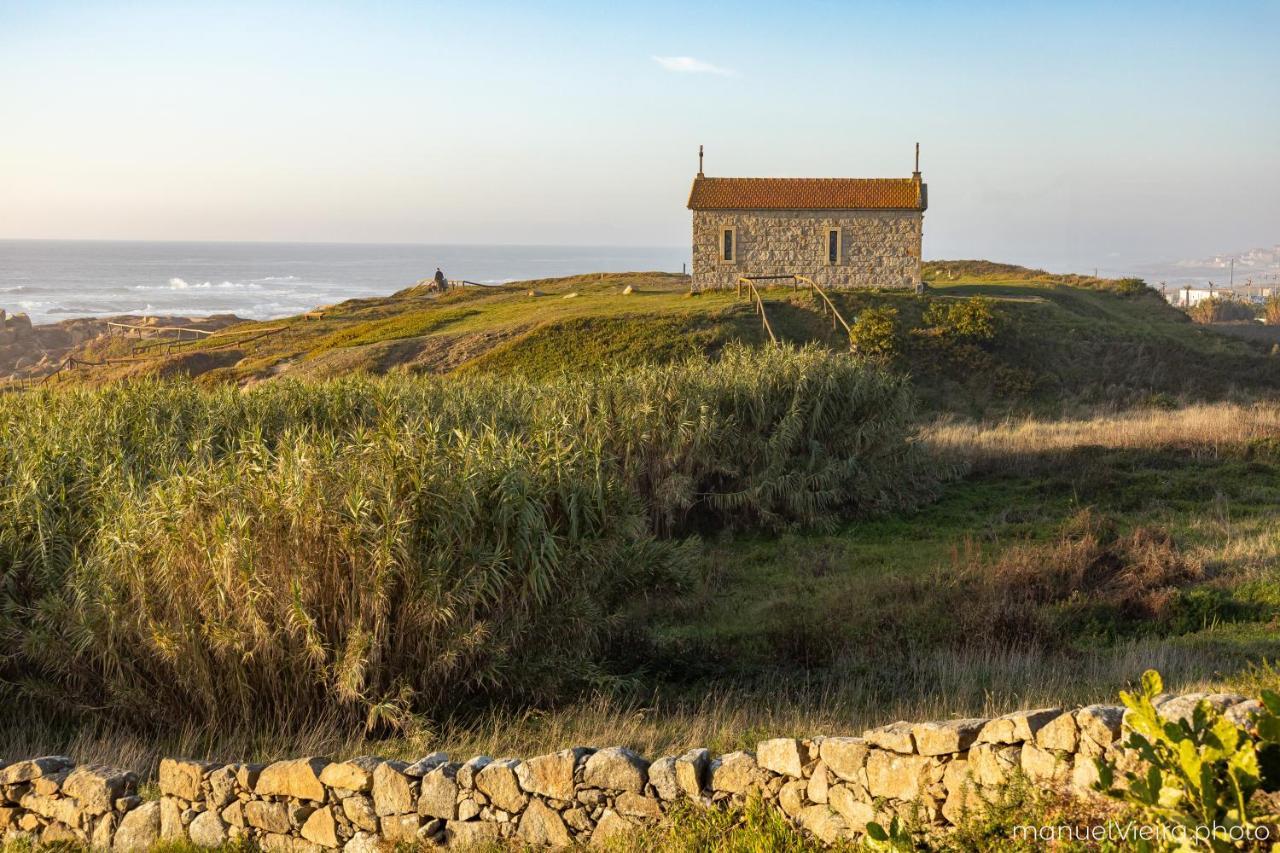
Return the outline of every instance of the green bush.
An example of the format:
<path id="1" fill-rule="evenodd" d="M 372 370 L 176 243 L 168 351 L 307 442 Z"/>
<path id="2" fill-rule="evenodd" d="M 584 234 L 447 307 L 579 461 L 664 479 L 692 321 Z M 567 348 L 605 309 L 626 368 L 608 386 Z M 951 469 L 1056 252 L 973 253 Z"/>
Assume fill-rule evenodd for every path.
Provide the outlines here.
<path id="1" fill-rule="evenodd" d="M 1098 789 L 1132 807 L 1149 823 L 1165 827 L 1169 832 L 1137 843 L 1140 850 L 1237 850 L 1253 830 L 1264 827 L 1267 839 L 1277 816 L 1264 813 L 1254 799 L 1256 792 L 1277 790 L 1280 779 L 1265 772 L 1259 754 L 1280 747 L 1280 695 L 1264 690 L 1263 708 L 1254 719 L 1251 730 L 1235 725 L 1206 701 L 1199 702 L 1190 720 L 1171 721 L 1162 716 L 1153 701 L 1164 689 L 1158 672 L 1150 670 L 1143 675 L 1140 693 L 1121 692 L 1130 734 L 1125 746 L 1136 753 L 1144 766 L 1124 772 L 1125 786 L 1116 787 L 1116 766 L 1105 758 L 1095 759 L 1100 778 Z"/>
<path id="2" fill-rule="evenodd" d="M 988 297 L 976 296 L 965 300 L 932 301 L 925 310 L 922 318 L 928 330 L 943 338 L 968 342 L 986 342 L 996 338 L 998 323 L 994 300 Z"/>
<path id="3" fill-rule="evenodd" d="M 910 504 L 928 492 L 934 481 L 913 450 L 911 398 L 905 382 L 844 357 L 813 350 L 752 351 L 734 348 L 718 360 L 563 377 L 544 383 L 499 377 L 347 379 L 319 384 L 271 383 L 246 391 L 154 382 L 0 398 L 0 678 L 13 698 L 38 697 L 158 723 L 305 725 L 322 714 L 386 723 L 483 697 L 546 700 L 610 677 L 598 664 L 599 650 L 619 628 L 624 602 L 646 588 L 679 583 L 688 565 L 688 549 L 667 537 L 697 528 L 810 526 Z"/>
<path id="4" fill-rule="evenodd" d="M 879 359 L 891 358 L 897 350 L 897 309 L 888 306 L 866 308 L 859 313 L 850 327 L 850 340 L 853 350 L 864 357 Z"/>

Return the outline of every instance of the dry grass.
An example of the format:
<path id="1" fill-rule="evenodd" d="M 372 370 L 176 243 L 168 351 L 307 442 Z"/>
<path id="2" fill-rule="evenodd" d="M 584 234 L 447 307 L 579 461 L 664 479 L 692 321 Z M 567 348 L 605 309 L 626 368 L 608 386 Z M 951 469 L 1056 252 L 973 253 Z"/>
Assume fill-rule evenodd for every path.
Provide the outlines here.
<path id="1" fill-rule="evenodd" d="M 1217 672 L 1222 659 L 1212 650 L 1140 639 L 1067 657 L 1031 649 L 989 648 L 973 650 L 918 649 L 900 674 L 832 672 L 810 681 L 798 674 L 763 682 L 749 689 L 707 687 L 699 700 L 662 699 L 646 701 L 601 694 L 550 710 L 493 711 L 437 726 L 422 720 L 405 735 L 376 740 L 334 718 L 275 732 L 269 729 L 212 731 L 194 726 L 155 737 L 107 722 L 71 727 L 42 723 L 40 714 L 24 711 L 17 716 L 27 723 L 0 730 L 0 757 L 66 753 L 81 762 L 100 762 L 131 769 L 151 779 L 161 756 L 188 755 L 227 761 L 267 761 L 306 754 L 340 758 L 366 754 L 412 759 L 441 749 L 462 760 L 473 755 L 529 757 L 576 745 L 626 745 L 651 758 L 703 745 L 715 752 L 751 748 L 763 737 L 853 734 L 895 720 L 921 721 L 999 714 L 1021 707 L 1065 706 L 1115 701 L 1117 689 L 1133 686 L 1144 670 L 1155 667 L 1165 674 L 1170 691 L 1215 689 L 1230 685 Z"/>
<path id="2" fill-rule="evenodd" d="M 921 436 L 926 445 L 947 458 L 982 471 L 1015 471 L 1024 468 L 1029 458 L 1063 457 L 1085 448 L 1130 449 L 1146 450 L 1164 448 L 1202 449 L 1213 454 L 1225 448 L 1280 437 L 1280 406 L 1273 404 L 1244 405 L 1232 403 L 1194 405 L 1172 411 L 1160 409 L 1143 409 L 1079 419 L 1049 420 L 1029 418 L 990 423 L 943 420 L 928 427 Z"/>

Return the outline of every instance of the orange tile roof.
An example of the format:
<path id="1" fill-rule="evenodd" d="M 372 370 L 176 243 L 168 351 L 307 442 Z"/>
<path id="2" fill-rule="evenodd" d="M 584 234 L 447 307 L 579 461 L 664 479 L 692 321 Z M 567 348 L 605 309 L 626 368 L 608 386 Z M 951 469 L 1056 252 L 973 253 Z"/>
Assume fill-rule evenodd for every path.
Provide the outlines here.
<path id="1" fill-rule="evenodd" d="M 758 210 L 831 209 L 924 209 L 926 204 L 923 185 L 914 179 L 878 178 L 712 178 L 701 176 L 694 179 L 687 207 L 694 210 L 752 209 Z"/>

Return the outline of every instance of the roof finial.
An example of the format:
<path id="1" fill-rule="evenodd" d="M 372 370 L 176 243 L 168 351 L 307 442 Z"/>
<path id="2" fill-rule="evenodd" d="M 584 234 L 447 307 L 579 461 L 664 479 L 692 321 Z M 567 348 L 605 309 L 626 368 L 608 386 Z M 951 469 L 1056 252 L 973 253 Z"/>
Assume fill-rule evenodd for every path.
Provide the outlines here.
<path id="1" fill-rule="evenodd" d="M 699 162 L 698 177 L 703 177 L 703 160 L 704 154 L 703 149 L 703 145 L 699 144 Z"/>
<path id="2" fill-rule="evenodd" d="M 915 165 L 913 173 L 913 178 L 918 181 L 921 177 L 920 166 L 919 162 L 920 156 L 920 142 L 915 142 Z"/>

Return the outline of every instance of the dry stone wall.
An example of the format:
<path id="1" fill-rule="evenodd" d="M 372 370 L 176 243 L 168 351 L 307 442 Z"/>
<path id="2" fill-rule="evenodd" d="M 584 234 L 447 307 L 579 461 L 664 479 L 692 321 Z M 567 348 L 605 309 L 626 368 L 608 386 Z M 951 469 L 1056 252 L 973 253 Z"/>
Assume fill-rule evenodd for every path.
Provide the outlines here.
<path id="1" fill-rule="evenodd" d="M 625 748 L 574 748 L 527 759 L 476 757 L 457 762 L 438 752 L 412 763 L 368 757 L 335 762 L 311 756 L 264 765 L 166 759 L 159 764 L 158 799 L 142 800 L 134 774 L 54 756 L 14 762 L 0 767 L 0 838 L 72 843 L 103 850 L 140 851 L 166 840 L 183 840 L 204 848 L 245 839 L 268 851 L 364 853 L 410 843 L 462 848 L 507 841 L 517 846 L 562 847 L 577 843 L 595 844 L 658 822 L 675 802 L 691 801 L 709 808 L 732 806 L 756 795 L 777 806 L 798 825 L 828 844 L 860 835 L 869 821 L 888 822 L 894 815 L 944 828 L 994 795 L 1018 771 L 1034 782 L 1086 793 L 1096 778 L 1093 758 L 1106 755 L 1122 764 L 1133 761 L 1120 747 L 1125 709 L 1119 706 L 1093 705 L 1073 710 L 1050 708 L 1020 711 L 999 717 L 918 723 L 898 722 L 853 736 L 769 739 L 753 750 L 713 756 L 704 748 L 649 760 Z M 1234 694 L 1167 696 L 1159 705 L 1166 718 L 1189 718 L 1199 700 L 1207 700 L 1240 724 L 1261 705 Z"/>
<path id="2" fill-rule="evenodd" d="M 694 288 L 734 287 L 739 275 L 806 275 L 826 288 L 882 287 L 905 288 L 919 284 L 923 214 L 919 211 L 716 211 L 694 211 L 692 256 Z M 827 242 L 829 229 L 839 229 L 842 238 L 838 265 L 827 264 Z M 723 228 L 735 228 L 736 254 L 733 262 L 721 261 Z"/>

